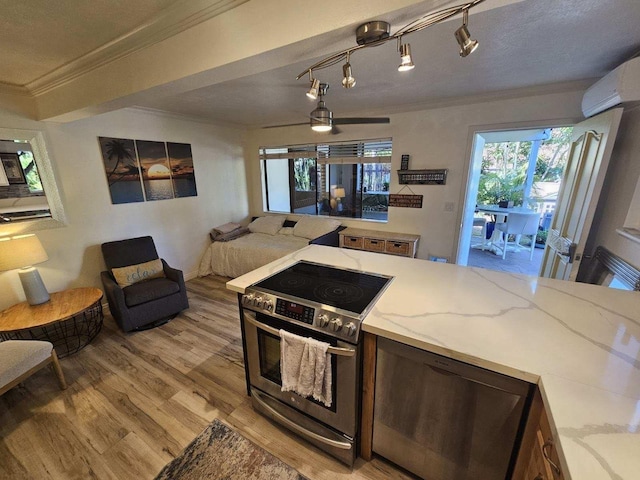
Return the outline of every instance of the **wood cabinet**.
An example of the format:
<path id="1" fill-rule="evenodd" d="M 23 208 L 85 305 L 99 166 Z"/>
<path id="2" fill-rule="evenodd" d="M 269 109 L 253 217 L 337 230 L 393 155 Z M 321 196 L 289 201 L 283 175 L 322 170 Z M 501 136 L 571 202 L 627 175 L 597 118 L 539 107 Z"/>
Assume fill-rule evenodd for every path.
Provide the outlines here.
<path id="1" fill-rule="evenodd" d="M 340 231 L 340 247 L 402 256 L 411 257 L 415 257 L 417 250 L 417 246 L 420 236 L 418 235 L 351 228 L 350 227 Z"/>
<path id="2" fill-rule="evenodd" d="M 552 433 L 548 417 L 543 404 L 539 389 L 536 388 L 515 469 L 513 477 L 514 480 L 564 480 L 556 446 Z"/>

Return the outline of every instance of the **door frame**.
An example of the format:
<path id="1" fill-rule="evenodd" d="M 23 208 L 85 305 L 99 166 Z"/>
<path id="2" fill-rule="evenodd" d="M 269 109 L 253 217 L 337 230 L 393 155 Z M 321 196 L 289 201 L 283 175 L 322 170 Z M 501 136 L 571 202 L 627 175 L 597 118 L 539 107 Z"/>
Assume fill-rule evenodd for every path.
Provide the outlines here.
<path id="1" fill-rule="evenodd" d="M 476 150 L 481 146 L 476 143 L 477 137 L 485 133 L 537 129 L 568 127 L 576 124 L 585 119 L 565 118 L 545 120 L 535 120 L 523 122 L 517 122 L 498 124 L 473 125 L 468 128 L 467 142 L 464 165 L 462 175 L 465 180 L 460 191 L 459 203 L 460 207 L 457 211 L 456 223 L 458 227 L 455 232 L 453 257 L 458 265 L 461 251 L 461 244 L 466 236 L 471 234 L 473 212 L 469 213 L 470 209 L 466 202 L 471 201 L 469 185 L 478 173 L 473 170 Z M 474 201 L 477 196 L 477 189 L 475 189 Z"/>

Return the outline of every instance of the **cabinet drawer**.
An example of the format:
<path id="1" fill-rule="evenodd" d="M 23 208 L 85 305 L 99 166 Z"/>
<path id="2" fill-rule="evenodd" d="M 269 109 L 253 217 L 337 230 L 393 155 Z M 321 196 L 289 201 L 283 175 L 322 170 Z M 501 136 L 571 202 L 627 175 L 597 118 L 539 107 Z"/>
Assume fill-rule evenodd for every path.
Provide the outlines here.
<path id="1" fill-rule="evenodd" d="M 407 256 L 411 256 L 411 246 L 409 242 L 387 241 L 386 244 L 386 252 L 394 254 Z"/>
<path id="2" fill-rule="evenodd" d="M 363 238 L 361 237 L 345 236 L 343 238 L 343 243 L 344 247 L 359 249 L 363 249 Z"/>
<path id="3" fill-rule="evenodd" d="M 364 238 L 364 249 L 368 251 L 379 252 L 385 252 L 385 240 L 380 239 L 368 238 Z"/>

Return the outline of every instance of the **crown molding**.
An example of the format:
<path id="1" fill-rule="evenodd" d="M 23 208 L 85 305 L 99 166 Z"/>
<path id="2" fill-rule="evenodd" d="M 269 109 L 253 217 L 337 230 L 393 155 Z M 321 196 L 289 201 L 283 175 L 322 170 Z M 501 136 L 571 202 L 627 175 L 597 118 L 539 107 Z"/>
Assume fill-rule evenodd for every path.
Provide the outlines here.
<path id="1" fill-rule="evenodd" d="M 18 85 L 8 83 L 0 82 L 0 94 L 13 95 L 17 95 L 21 96 L 32 97 L 31 93 L 28 88 Z"/>
<path id="2" fill-rule="evenodd" d="M 131 31 L 56 69 L 29 83 L 22 87 L 35 96 L 46 93 L 87 73 L 121 58 L 160 42 L 247 2 L 249 0 L 183 0 L 174 4 L 155 17 Z"/>

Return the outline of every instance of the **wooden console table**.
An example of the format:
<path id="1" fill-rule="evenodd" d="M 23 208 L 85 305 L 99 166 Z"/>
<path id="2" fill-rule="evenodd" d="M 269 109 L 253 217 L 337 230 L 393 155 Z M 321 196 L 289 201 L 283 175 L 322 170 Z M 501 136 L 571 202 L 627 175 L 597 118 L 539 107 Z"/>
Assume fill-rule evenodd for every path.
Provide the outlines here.
<path id="1" fill-rule="evenodd" d="M 102 328 L 103 316 L 101 300 L 103 296 L 102 291 L 96 288 L 77 288 L 51 294 L 48 302 L 33 306 L 24 301 L 0 312 L 0 339 L 5 340 L 33 339 L 50 341 L 54 346 L 59 357 L 63 357 L 75 353 L 84 347 L 95 338 Z"/>
<path id="2" fill-rule="evenodd" d="M 349 227 L 339 232 L 340 241 L 339 246 L 342 248 L 349 248 L 367 251 L 397 255 L 409 257 L 415 257 L 417 250 L 417 244 L 421 236 L 417 235 L 369 230 L 353 228 Z"/>

